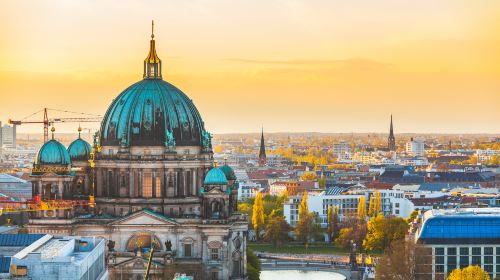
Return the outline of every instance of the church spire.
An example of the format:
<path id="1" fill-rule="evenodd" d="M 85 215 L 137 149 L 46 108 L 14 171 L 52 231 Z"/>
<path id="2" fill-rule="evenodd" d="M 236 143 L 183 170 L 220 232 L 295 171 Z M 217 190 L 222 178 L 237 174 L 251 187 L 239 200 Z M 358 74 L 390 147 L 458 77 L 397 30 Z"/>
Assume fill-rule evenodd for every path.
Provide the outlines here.
<path id="1" fill-rule="evenodd" d="M 261 138 L 260 142 L 259 159 L 259 166 L 263 166 L 266 165 L 266 157 L 265 144 L 263 131 L 263 127 L 262 126 Z"/>
<path id="2" fill-rule="evenodd" d="M 150 47 L 149 53 L 147 57 L 144 61 L 144 71 L 143 78 L 146 79 L 162 79 L 162 65 L 161 60 L 158 56 L 156 52 L 154 36 L 154 21 L 152 21 Z"/>
<path id="3" fill-rule="evenodd" d="M 388 139 L 388 149 L 391 151 L 395 151 L 396 149 L 395 136 L 394 138 L 393 122 L 392 115 L 391 113 L 390 127 L 390 131 Z"/>

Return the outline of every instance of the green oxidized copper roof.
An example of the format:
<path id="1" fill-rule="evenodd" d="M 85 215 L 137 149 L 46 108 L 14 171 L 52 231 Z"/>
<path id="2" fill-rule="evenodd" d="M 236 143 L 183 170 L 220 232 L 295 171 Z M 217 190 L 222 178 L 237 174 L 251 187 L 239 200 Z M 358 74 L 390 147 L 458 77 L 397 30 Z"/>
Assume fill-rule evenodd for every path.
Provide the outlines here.
<path id="1" fill-rule="evenodd" d="M 216 167 L 215 167 L 211 169 L 207 174 L 204 181 L 204 185 L 227 185 L 227 180 L 225 175 L 223 171 L 220 169 Z"/>
<path id="2" fill-rule="evenodd" d="M 38 152 L 35 159 L 34 164 L 35 166 L 54 165 L 63 166 L 67 166 L 71 163 L 69 154 L 65 146 L 56 140 L 51 139 L 42 146 Z"/>
<path id="3" fill-rule="evenodd" d="M 226 164 L 220 168 L 224 173 L 226 177 L 227 180 L 235 180 L 237 179 L 233 169 L 228 165 Z"/>
<path id="4" fill-rule="evenodd" d="M 202 146 L 202 133 L 204 129 L 204 124 L 198 111 L 191 100 L 180 90 L 171 84 L 160 79 L 145 79 L 134 84 L 121 93 L 110 105 L 101 125 L 101 146 L 111 145 L 142 146 L 164 146 L 167 139 L 166 135 L 171 132 L 177 146 Z"/>
<path id="5" fill-rule="evenodd" d="M 156 53 L 154 36 L 152 33 L 150 44 L 150 52 L 144 63 L 144 79 L 128 87 L 111 103 L 101 124 L 100 135 L 101 146 L 108 146 L 202 146 L 206 150 L 211 149 L 209 135 L 205 130 L 203 121 L 197 109 L 190 98 L 175 86 L 163 80 L 161 72 L 162 64 Z"/>
<path id="6" fill-rule="evenodd" d="M 68 151 L 71 161 L 76 161 L 80 160 L 85 161 L 89 160 L 91 152 L 91 145 L 87 142 L 79 137 L 79 138 L 74 141 L 69 145 L 68 150 Z"/>

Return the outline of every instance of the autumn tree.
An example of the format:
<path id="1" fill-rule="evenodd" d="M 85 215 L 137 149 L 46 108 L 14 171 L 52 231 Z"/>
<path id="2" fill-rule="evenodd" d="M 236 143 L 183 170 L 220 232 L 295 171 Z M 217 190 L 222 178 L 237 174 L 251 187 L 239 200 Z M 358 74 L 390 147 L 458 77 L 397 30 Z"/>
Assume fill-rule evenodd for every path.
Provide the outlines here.
<path id="1" fill-rule="evenodd" d="M 327 232 L 329 240 L 331 241 L 333 236 L 333 206 L 328 206 L 327 217 Z"/>
<path id="2" fill-rule="evenodd" d="M 418 244 L 410 240 L 401 239 L 393 242 L 390 245 L 378 261 L 376 271 L 376 279 L 385 280 L 404 280 L 409 279 L 420 280 L 431 279 L 432 265 L 431 248 Z"/>
<path id="3" fill-rule="evenodd" d="M 259 232 L 263 229 L 264 221 L 264 209 L 263 204 L 262 193 L 258 192 L 256 196 L 254 204 L 252 208 L 252 223 L 255 234 L 256 239 L 258 240 L 260 235 Z"/>
<path id="4" fill-rule="evenodd" d="M 365 221 L 367 215 L 366 210 L 366 200 L 365 196 L 361 196 L 359 199 L 358 207 L 357 212 L 358 219 L 361 221 Z"/>
<path id="5" fill-rule="evenodd" d="M 403 218 L 393 217 L 385 218 L 381 213 L 377 216 L 370 219 L 367 226 L 367 232 L 366 237 L 363 242 L 364 248 L 369 251 L 382 251 L 386 249 L 392 241 L 404 239 L 408 226 L 407 222 Z"/>
<path id="6" fill-rule="evenodd" d="M 297 237 L 297 239 L 304 243 L 307 246 L 310 240 L 316 237 L 321 229 L 319 223 L 319 218 L 315 215 L 309 211 L 308 202 L 308 197 L 307 192 L 304 192 L 299 208 L 298 212 L 299 212 L 297 225 L 295 229 L 295 233 Z"/>
<path id="7" fill-rule="evenodd" d="M 300 178 L 301 181 L 313 181 L 317 179 L 317 176 L 315 172 L 309 171 L 310 172 L 305 172 Z"/>
<path id="8" fill-rule="evenodd" d="M 487 272 L 483 270 L 480 266 L 469 266 L 462 269 L 456 269 L 451 272 L 447 278 L 447 280 L 490 280 L 490 278 Z"/>
<path id="9" fill-rule="evenodd" d="M 367 230 L 366 222 L 358 220 L 357 215 L 350 216 L 345 216 L 342 221 L 342 227 L 339 231 L 338 237 L 334 240 L 336 244 L 343 247 L 347 249 L 351 246 L 351 241 L 357 244 L 357 248 L 361 249 L 362 247 L 363 241 L 365 238 Z"/>
<path id="10" fill-rule="evenodd" d="M 264 236 L 264 240 L 272 243 L 276 246 L 289 239 L 288 234 L 291 228 L 286 221 L 283 216 L 272 216 L 268 221 L 265 232 Z"/>
<path id="11" fill-rule="evenodd" d="M 376 191 L 378 192 L 375 192 L 374 197 L 370 199 L 370 204 L 369 208 L 370 212 L 368 213 L 370 217 L 374 217 L 378 216 L 378 214 L 382 212 L 382 202 L 380 192 Z"/>

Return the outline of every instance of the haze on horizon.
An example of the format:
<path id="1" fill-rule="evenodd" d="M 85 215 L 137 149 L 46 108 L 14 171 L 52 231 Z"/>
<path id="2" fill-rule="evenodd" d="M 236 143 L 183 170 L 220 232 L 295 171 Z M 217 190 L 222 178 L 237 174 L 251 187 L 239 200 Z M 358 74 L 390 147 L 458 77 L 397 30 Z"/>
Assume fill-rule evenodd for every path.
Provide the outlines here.
<path id="1" fill-rule="evenodd" d="M 194 102 L 201 114 L 208 130 L 214 133 L 235 133 L 258 132 L 263 124 L 266 132 L 388 132 L 390 114 L 394 115 L 395 133 L 500 133 L 500 1 L 437 0 L 419 1 L 382 0 L 376 1 L 239 0 L 145 1 L 126 0 L 120 1 L 79 0 L 65 1 L 5 0 L 0 5 L 0 120 L 20 119 L 44 107 L 55 108 L 103 115 L 112 99 L 128 86 L 142 78 L 142 63 L 148 52 L 151 20 L 155 19 L 155 36 L 158 54 L 162 58 L 164 78 L 184 91 Z M 19 132 L 42 132 L 41 125 L 20 126 Z M 73 132 L 79 124 L 57 126 L 58 131 Z"/>

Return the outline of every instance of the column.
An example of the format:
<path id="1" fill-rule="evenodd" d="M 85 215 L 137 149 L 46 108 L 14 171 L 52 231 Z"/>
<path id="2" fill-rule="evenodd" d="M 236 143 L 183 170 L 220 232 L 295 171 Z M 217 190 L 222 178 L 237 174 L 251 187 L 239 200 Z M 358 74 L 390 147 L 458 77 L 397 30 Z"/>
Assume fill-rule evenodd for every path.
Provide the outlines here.
<path id="1" fill-rule="evenodd" d="M 197 175 L 197 169 L 192 169 L 192 195 L 194 196 L 198 196 L 198 192 Z"/>

